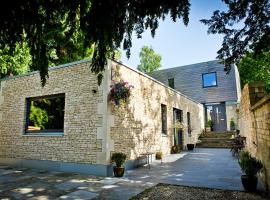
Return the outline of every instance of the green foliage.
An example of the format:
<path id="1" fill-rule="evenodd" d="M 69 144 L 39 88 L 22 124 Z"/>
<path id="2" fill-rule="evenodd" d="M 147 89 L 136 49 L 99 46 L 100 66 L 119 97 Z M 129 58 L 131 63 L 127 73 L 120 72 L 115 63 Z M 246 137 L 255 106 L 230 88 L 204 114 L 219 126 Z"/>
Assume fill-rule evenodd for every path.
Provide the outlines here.
<path id="1" fill-rule="evenodd" d="M 240 154 L 239 160 L 239 164 L 242 170 L 247 176 L 252 177 L 256 175 L 256 174 L 262 170 L 263 166 L 263 165 L 260 161 L 253 157 L 251 155 L 248 151 L 241 151 Z"/>
<path id="2" fill-rule="evenodd" d="M 137 69 L 142 72 L 148 73 L 152 72 L 161 67 L 161 61 L 162 57 L 153 50 L 152 47 L 144 46 L 143 46 L 140 53 L 140 64 L 139 64 Z"/>
<path id="3" fill-rule="evenodd" d="M 263 52 L 259 54 L 249 53 L 243 58 L 241 60 L 238 66 L 240 77 L 242 88 L 245 84 L 249 83 L 260 82 L 264 83 L 265 86 L 267 91 L 270 91 L 270 53 L 269 51 L 267 52 Z"/>
<path id="4" fill-rule="evenodd" d="M 48 76 L 48 67 L 51 61 L 56 64 L 82 58 L 84 58 L 88 48 L 94 45 L 93 57 L 91 69 L 97 75 L 100 82 L 106 62 L 106 57 L 109 57 L 111 53 L 120 48 L 122 43 L 128 57 L 130 56 L 130 49 L 132 45 L 132 33 L 135 32 L 139 38 L 145 30 L 150 30 L 153 37 L 158 26 L 158 19 L 164 19 L 168 14 L 174 22 L 175 21 L 182 18 L 185 25 L 188 25 L 188 17 L 190 4 L 188 0 L 175 1 L 151 0 L 139 1 L 127 0 L 123 1 L 91 0 L 86 0 L 40 1 L 35 0 L 31 1 L 21 0 L 23 1 L 8 1 L 1 5 L 0 12 L 1 17 L 0 24 L 0 50 L 7 44 L 11 49 L 11 54 L 13 53 L 17 42 L 21 42 L 24 38 L 29 46 L 32 57 L 32 61 L 31 70 L 39 70 L 40 72 L 42 83 L 44 85 Z M 21 37 L 25 32 L 25 38 Z"/>
<path id="5" fill-rule="evenodd" d="M 10 52 L 10 48 L 8 45 L 4 45 L 2 49 L 0 49 L 0 78 L 2 78 L 6 76 L 19 75 L 25 73 L 29 71 L 29 66 L 31 63 L 31 57 L 29 48 L 26 42 L 21 42 L 23 43 L 17 43 L 16 42 L 14 51 Z"/>
<path id="6" fill-rule="evenodd" d="M 214 121 L 212 120 L 208 120 L 206 123 L 206 127 L 213 127 L 214 125 Z"/>
<path id="7" fill-rule="evenodd" d="M 121 167 L 124 163 L 126 159 L 126 155 L 123 153 L 113 153 L 111 157 L 111 160 L 113 163 L 114 161 L 117 167 Z"/>
<path id="8" fill-rule="evenodd" d="M 224 35 L 221 49 L 217 52 L 218 54 L 218 58 L 224 62 L 225 66 L 225 70 L 229 71 L 231 68 L 231 64 L 239 62 L 242 56 L 244 56 L 248 51 L 253 51 L 257 54 L 264 50 L 265 51 L 270 51 L 270 11 L 269 13 L 270 1 L 268 0 L 248 0 L 236 1 L 222 0 L 227 5 L 228 9 L 224 11 L 215 10 L 210 20 L 201 20 L 204 24 L 208 25 L 208 33 L 216 34 L 220 34 Z"/>
<path id="9" fill-rule="evenodd" d="M 231 118 L 230 122 L 230 126 L 233 127 L 235 127 L 235 123 L 233 118 Z"/>

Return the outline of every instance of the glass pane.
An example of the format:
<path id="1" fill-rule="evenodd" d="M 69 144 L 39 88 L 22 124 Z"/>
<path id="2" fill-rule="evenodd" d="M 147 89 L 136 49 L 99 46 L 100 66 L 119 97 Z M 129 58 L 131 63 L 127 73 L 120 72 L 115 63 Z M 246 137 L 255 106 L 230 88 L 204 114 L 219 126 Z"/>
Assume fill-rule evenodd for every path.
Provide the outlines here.
<path id="1" fill-rule="evenodd" d="M 205 87 L 216 86 L 217 84 L 216 77 L 216 73 L 210 73 L 206 74 L 203 74 L 203 86 Z"/>
<path id="2" fill-rule="evenodd" d="M 27 121 L 26 132 L 63 132 L 64 122 L 64 111 L 65 99 L 64 95 L 58 95 L 56 96 L 44 97 L 36 98 L 32 98 L 28 99 L 28 110 Z"/>
<path id="3" fill-rule="evenodd" d="M 168 83 L 169 87 L 173 88 L 174 90 L 174 78 L 170 78 L 172 79 L 168 79 Z"/>

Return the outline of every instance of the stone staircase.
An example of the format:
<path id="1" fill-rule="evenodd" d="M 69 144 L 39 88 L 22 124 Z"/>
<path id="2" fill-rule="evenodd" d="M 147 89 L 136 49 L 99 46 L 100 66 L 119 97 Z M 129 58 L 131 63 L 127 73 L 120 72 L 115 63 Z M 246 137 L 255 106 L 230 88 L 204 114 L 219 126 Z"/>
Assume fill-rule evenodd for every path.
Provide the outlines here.
<path id="1" fill-rule="evenodd" d="M 232 143 L 232 139 L 231 139 L 234 134 L 233 132 L 210 132 L 208 133 L 204 133 L 199 137 L 199 141 L 196 145 L 196 147 L 205 148 L 231 148 Z"/>

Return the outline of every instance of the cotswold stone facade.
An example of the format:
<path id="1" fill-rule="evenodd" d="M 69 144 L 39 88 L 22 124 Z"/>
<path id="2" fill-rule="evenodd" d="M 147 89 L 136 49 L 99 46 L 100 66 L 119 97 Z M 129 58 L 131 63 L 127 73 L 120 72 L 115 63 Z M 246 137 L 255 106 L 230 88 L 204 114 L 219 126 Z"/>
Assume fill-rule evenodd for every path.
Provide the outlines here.
<path id="1" fill-rule="evenodd" d="M 96 77 L 90 70 L 91 61 L 79 61 L 50 69 L 48 82 L 45 87 L 41 87 L 39 74 L 35 72 L 21 76 L 8 78 L 1 81 L 0 100 L 0 163 L 61 170 L 66 171 L 77 171 L 100 175 L 111 175 L 110 157 L 112 152 L 123 152 L 127 154 L 130 165 L 142 153 L 149 151 L 155 152 L 161 151 L 165 154 L 169 154 L 173 142 L 172 121 L 174 107 L 183 110 L 184 124 L 187 120 L 187 112 L 191 113 L 191 125 L 192 131 L 190 137 L 185 129 L 183 135 L 183 142 L 184 148 L 187 143 L 195 143 L 203 128 L 203 106 L 148 76 L 116 62 L 109 61 L 105 71 L 102 85 L 98 86 Z M 26 99 L 30 97 L 37 97 L 50 95 L 65 93 L 64 126 L 64 131 L 62 135 L 30 134 L 25 134 L 26 108 Z M 118 107 L 109 102 L 108 96 L 110 89 L 110 85 L 122 79 L 134 85 L 129 103 Z M 167 105 L 167 135 L 161 135 L 161 104 Z"/>
<path id="2" fill-rule="evenodd" d="M 247 85 L 243 88 L 241 100 L 240 104 L 239 121 L 240 134 L 247 138 L 247 143 L 246 148 L 256 157 L 263 162 L 264 168 L 262 175 L 262 181 L 268 191 L 270 186 L 270 96 L 265 94 L 263 85 L 259 84 L 254 84 L 252 85 Z"/>

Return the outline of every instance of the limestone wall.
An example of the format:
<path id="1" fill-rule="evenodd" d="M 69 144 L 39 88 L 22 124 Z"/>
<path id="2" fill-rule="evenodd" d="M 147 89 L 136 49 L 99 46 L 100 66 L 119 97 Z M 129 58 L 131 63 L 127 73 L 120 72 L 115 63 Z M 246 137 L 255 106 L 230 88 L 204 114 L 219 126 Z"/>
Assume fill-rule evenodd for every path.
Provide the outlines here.
<path id="1" fill-rule="evenodd" d="M 265 186 L 267 190 L 269 190 L 270 182 L 270 96 L 265 94 L 262 84 L 255 84 L 250 86 L 246 85 L 243 90 L 240 105 L 239 126 L 240 130 L 240 134 L 247 137 L 247 149 L 255 156 L 263 162 L 264 166 L 264 170 L 262 174 L 262 179 Z"/>
<path id="2" fill-rule="evenodd" d="M 110 136 L 114 143 L 114 149 L 110 150 L 117 152 L 123 152 L 127 154 L 129 159 L 134 159 L 141 153 L 152 151 L 152 152 L 161 151 L 165 154 L 169 154 L 171 146 L 173 145 L 173 131 L 172 127 L 173 121 L 173 108 L 177 108 L 183 110 L 183 118 L 185 125 L 187 122 L 187 112 L 191 112 L 191 122 L 192 132 L 191 137 L 189 137 L 186 129 L 183 134 L 185 147 L 187 143 L 196 143 L 198 136 L 202 131 L 204 122 L 202 105 L 190 99 L 178 92 L 147 76 L 121 64 L 121 63 L 112 62 L 111 79 L 112 84 L 122 80 L 126 81 L 133 85 L 132 94 L 130 98 L 130 102 L 119 107 L 110 102 L 109 106 L 113 122 L 110 131 Z M 167 126 L 168 134 L 163 136 L 161 129 L 161 104 L 167 105 Z"/>
<path id="3" fill-rule="evenodd" d="M 59 161 L 81 163 L 98 163 L 98 153 L 102 153 L 102 136 L 97 137 L 98 128 L 102 130 L 104 114 L 102 114 L 103 109 L 97 110 L 104 102 L 104 96 L 102 86 L 98 88 L 96 78 L 90 71 L 89 62 L 83 61 L 57 67 L 49 71 L 49 78 L 47 83 L 44 88 L 41 87 L 40 78 L 38 73 L 32 73 L 19 77 L 10 78 L 1 82 L 0 99 L 0 158 L 26 159 Z M 31 97 L 35 97 L 47 95 L 57 94 L 60 93 L 65 93 L 65 105 L 64 132 L 64 136 L 30 136 L 24 135 L 26 112 L 26 98 Z M 105 107 L 107 104 L 107 96 L 105 96 Z M 97 91 L 95 94 L 93 90 Z"/>

